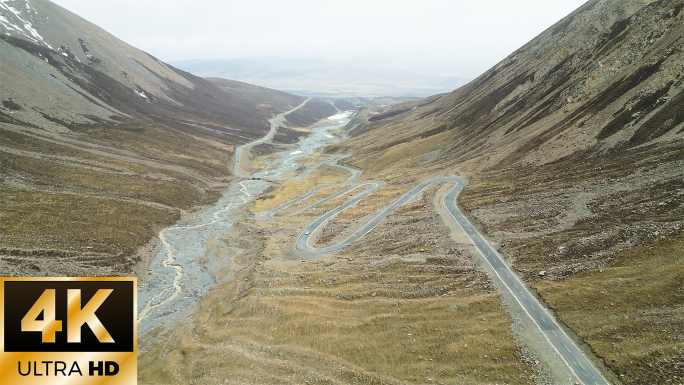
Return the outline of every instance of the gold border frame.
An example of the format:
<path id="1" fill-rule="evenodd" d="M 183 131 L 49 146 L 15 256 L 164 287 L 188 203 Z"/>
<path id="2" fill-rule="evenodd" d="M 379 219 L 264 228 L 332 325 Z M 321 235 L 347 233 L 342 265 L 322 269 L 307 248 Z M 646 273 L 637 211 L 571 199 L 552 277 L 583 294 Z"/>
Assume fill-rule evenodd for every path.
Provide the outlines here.
<path id="1" fill-rule="evenodd" d="M 0 383 L 8 385 L 137 385 L 137 277 L 0 277 Z M 133 282 L 133 325 L 134 338 L 133 343 L 133 352 L 4 352 L 4 313 L 5 305 L 4 301 L 5 285 L 6 281 L 53 281 L 57 282 L 84 281 L 90 282 L 105 281 Z M 21 377 L 13 364 L 23 360 L 39 362 L 44 361 L 62 361 L 67 363 L 67 371 L 71 368 L 71 362 L 78 362 L 83 376 L 70 377 L 45 375 Z M 119 373 L 112 377 L 88 377 L 88 361 L 116 361 L 119 365 Z M 34 367 L 34 373 L 38 368 Z"/>

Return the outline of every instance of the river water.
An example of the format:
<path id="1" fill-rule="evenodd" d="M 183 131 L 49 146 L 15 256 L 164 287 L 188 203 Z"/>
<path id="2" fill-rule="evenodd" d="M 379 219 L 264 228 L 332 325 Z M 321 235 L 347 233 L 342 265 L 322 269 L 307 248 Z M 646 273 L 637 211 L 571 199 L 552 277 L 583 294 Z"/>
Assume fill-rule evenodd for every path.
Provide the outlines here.
<path id="1" fill-rule="evenodd" d="M 214 241 L 219 239 L 225 231 L 240 219 L 237 214 L 238 208 L 250 202 L 271 184 L 267 180 L 244 179 L 233 182 L 221 199 L 214 205 L 195 215 L 193 220 L 166 228 L 159 235 L 162 246 L 151 264 L 149 278 L 138 289 L 138 331 L 139 337 L 160 326 L 169 328 L 190 317 L 199 298 L 209 290 L 215 283 L 213 272 L 200 263 L 200 259 L 209 253 L 208 244 L 217 245 L 222 243 Z M 285 150 L 277 153 L 274 159 L 263 169 L 251 175 L 255 177 L 265 179 L 278 179 L 299 169 L 298 160 L 313 154 L 325 145 L 339 141 L 338 137 L 331 135 L 330 131 L 348 124 L 352 111 L 335 115 L 330 118 L 330 123 L 313 129 L 314 132 Z"/>

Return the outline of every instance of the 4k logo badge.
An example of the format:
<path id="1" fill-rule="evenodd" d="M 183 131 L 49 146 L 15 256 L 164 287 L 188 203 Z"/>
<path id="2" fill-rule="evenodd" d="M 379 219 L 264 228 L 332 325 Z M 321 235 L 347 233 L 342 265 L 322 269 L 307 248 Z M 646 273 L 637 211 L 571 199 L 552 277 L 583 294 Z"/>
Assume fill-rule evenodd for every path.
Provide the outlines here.
<path id="1" fill-rule="evenodd" d="M 104 385 L 135 384 L 137 380 L 137 367 L 136 278 L 0 278 L 0 384 L 15 385 L 71 384 L 78 385 Z"/>

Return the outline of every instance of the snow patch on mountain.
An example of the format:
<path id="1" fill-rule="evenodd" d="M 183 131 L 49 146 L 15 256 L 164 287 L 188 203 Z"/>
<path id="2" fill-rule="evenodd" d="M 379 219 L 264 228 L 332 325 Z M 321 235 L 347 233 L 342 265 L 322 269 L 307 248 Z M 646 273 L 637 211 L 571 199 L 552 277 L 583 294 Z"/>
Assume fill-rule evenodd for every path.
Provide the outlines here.
<path id="1" fill-rule="evenodd" d="M 12 28 L 11 24 L 10 23 L 4 16 L 0 14 L 0 23 L 4 24 L 6 28 Z"/>
<path id="2" fill-rule="evenodd" d="M 34 17 L 37 17 L 37 12 L 30 6 L 28 1 L 25 2 L 25 13 L 30 17 L 24 18 L 21 11 L 13 7 L 9 3 L 13 0 L 0 0 L 0 23 L 6 30 L 15 31 L 21 34 L 21 35 L 38 44 L 42 44 L 51 49 L 55 49 L 49 45 L 34 27 L 30 20 L 29 21 L 32 12 Z M 11 35 L 10 33 L 6 32 L 6 34 Z"/>

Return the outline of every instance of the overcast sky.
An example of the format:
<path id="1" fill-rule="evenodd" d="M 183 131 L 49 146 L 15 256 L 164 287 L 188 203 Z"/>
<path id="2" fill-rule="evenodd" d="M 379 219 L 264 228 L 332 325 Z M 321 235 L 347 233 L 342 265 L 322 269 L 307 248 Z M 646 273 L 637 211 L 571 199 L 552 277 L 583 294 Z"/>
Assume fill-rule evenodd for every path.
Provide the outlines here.
<path id="1" fill-rule="evenodd" d="M 586 2 L 580 0 L 275 0 L 52 0 L 56 3 L 98 25 L 124 41 L 165 61 L 176 61 L 190 59 L 229 59 L 249 57 L 276 56 L 291 58 L 317 58 L 369 65 L 407 69 L 430 73 L 447 73 L 474 78 Z"/>

